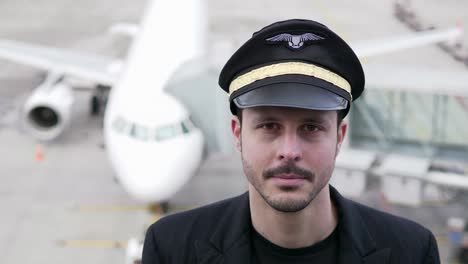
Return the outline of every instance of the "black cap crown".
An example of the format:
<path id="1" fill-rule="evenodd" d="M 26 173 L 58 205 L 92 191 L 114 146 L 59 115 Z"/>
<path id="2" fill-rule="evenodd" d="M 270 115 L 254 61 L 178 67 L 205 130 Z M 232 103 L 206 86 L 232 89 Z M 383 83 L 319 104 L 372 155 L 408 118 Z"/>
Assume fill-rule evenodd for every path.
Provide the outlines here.
<path id="1" fill-rule="evenodd" d="M 240 108 L 265 105 L 295 107 L 323 110 L 349 109 L 350 102 L 360 96 L 364 88 L 364 73 L 359 60 L 351 48 L 336 34 L 327 27 L 317 22 L 309 20 L 294 19 L 278 22 L 270 25 L 253 34 L 252 38 L 239 48 L 229 60 L 222 70 L 219 79 L 219 85 L 230 95 L 231 113 L 236 114 L 236 106 Z"/>

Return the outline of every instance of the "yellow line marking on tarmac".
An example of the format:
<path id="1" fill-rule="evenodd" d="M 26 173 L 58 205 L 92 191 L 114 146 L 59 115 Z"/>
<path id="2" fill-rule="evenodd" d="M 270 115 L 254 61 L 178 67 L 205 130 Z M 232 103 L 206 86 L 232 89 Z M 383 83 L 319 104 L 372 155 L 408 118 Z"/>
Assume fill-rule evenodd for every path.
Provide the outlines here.
<path id="1" fill-rule="evenodd" d="M 176 207 L 172 207 L 170 211 L 171 212 L 179 212 L 188 210 L 193 209 L 199 206 L 178 206 Z"/>
<path id="2" fill-rule="evenodd" d="M 109 240 L 59 240 L 58 242 L 57 240 L 57 245 L 63 247 L 85 248 L 125 248 L 127 245 L 127 241 Z"/>
<path id="3" fill-rule="evenodd" d="M 86 205 L 82 206 L 76 206 L 72 208 L 77 211 L 86 213 L 91 212 L 139 212 L 143 211 L 154 212 L 161 212 L 161 208 L 157 205 Z M 194 208 L 193 206 L 179 206 L 177 207 L 171 207 L 169 212 L 176 212 L 188 210 Z"/>
<path id="4" fill-rule="evenodd" d="M 152 212 L 151 216 L 147 223 L 147 228 L 168 214 L 160 213 L 162 212 L 154 209 L 149 212 Z M 195 208 L 193 207 L 188 207 L 181 206 L 177 207 L 172 207 L 168 213 L 169 214 L 189 210 Z"/>
<path id="5" fill-rule="evenodd" d="M 78 211 L 83 212 L 132 212 L 145 211 L 149 211 L 151 207 L 144 205 L 125 205 L 127 206 L 121 205 L 116 206 L 108 205 L 101 205 L 99 206 L 78 206 L 76 207 Z"/>

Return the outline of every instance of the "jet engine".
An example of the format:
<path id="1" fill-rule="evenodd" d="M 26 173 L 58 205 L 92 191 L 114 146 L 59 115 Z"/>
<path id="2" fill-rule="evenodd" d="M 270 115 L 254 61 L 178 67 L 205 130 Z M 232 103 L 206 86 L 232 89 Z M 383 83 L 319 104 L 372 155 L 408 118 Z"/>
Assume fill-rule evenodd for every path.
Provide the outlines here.
<path id="1" fill-rule="evenodd" d="M 69 125 L 73 100 L 73 94 L 70 86 L 63 82 L 61 78 L 52 79 L 48 77 L 45 82 L 38 87 L 28 99 L 24 105 L 23 110 L 23 117 L 25 129 L 35 138 L 42 141 L 49 141 L 54 139 L 60 135 L 65 129 Z"/>

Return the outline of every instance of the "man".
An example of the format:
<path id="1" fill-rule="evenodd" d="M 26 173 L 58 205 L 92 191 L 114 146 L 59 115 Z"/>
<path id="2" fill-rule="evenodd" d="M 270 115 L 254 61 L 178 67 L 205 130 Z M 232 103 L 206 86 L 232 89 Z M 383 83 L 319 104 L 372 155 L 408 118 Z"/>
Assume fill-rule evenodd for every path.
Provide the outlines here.
<path id="1" fill-rule="evenodd" d="M 151 226 L 147 232 L 143 254 L 143 263 L 348 263 L 439 263 L 438 249 L 433 235 L 424 227 L 404 219 L 374 210 L 344 198 L 328 183 L 347 128 L 342 119 L 348 112 L 352 101 L 360 96 L 364 88 L 364 75 L 360 62 L 349 46 L 338 36 L 324 25 L 310 20 L 289 20 L 272 24 L 255 33 L 229 60 L 220 74 L 219 85 L 229 94 L 230 108 L 234 115 L 231 125 L 237 148 L 241 153 L 244 171 L 249 183 L 248 193 L 200 208 L 166 217 Z"/>

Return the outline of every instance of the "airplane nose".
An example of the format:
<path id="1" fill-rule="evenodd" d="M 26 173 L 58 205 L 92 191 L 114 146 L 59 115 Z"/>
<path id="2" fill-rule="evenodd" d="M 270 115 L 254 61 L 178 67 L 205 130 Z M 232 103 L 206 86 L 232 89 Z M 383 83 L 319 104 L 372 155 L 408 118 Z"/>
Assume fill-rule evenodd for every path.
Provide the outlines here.
<path id="1" fill-rule="evenodd" d="M 180 189 L 190 178 L 195 172 L 201 161 L 203 146 L 203 137 L 201 131 L 190 122 L 188 111 L 173 97 L 165 93 L 158 93 L 148 97 L 148 93 L 140 94 L 118 94 L 113 89 L 115 99 L 107 106 L 104 127 L 104 136 L 109 160 L 118 180 L 124 189 L 134 198 L 143 202 L 161 202 L 166 201 Z"/>
<path id="2" fill-rule="evenodd" d="M 128 166 L 120 171 L 118 172 L 120 181 L 127 192 L 134 198 L 142 202 L 165 201 L 175 194 L 175 193 L 186 181 L 190 177 L 190 173 L 178 172 L 169 168 L 162 168 L 158 166 L 155 166 L 155 161 L 151 162 L 143 162 L 139 159 L 138 164 L 141 168 L 136 168 L 132 166 Z M 131 176 L 135 174 L 135 178 Z"/>
<path id="3" fill-rule="evenodd" d="M 153 143 L 133 141 L 129 141 L 124 144 L 119 144 L 111 145 L 109 151 L 111 161 L 115 170 L 116 175 L 123 187 L 133 198 L 143 202 L 159 202 L 166 201 L 178 191 L 190 178 L 195 172 L 201 161 L 203 144 L 201 133 L 197 131 L 199 133 L 162 143 Z"/>

